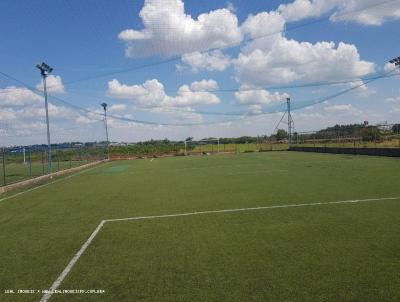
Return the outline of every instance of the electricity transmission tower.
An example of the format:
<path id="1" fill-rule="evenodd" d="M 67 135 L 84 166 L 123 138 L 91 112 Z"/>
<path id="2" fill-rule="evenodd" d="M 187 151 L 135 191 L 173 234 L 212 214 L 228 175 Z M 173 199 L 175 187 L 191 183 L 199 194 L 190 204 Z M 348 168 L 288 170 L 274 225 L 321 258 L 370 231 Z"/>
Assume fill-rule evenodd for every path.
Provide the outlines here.
<path id="1" fill-rule="evenodd" d="M 52 173 L 52 166 L 51 151 L 50 130 L 49 121 L 48 104 L 47 89 L 46 84 L 46 80 L 47 76 L 54 70 L 50 66 L 43 62 L 44 63 L 38 64 L 36 66 L 40 71 L 43 81 L 43 87 L 45 102 L 46 121 L 47 127 L 47 134 L 48 154 L 48 173 Z"/>
<path id="2" fill-rule="evenodd" d="M 288 135 L 289 147 L 290 147 L 292 143 L 292 139 L 294 131 L 294 122 L 291 113 L 291 99 L 289 98 L 287 98 L 287 109 L 288 127 Z"/>
<path id="3" fill-rule="evenodd" d="M 272 133 L 273 134 L 277 131 L 281 123 L 286 124 L 283 121 L 286 115 L 288 120 L 287 122 L 288 126 L 288 138 L 289 148 L 291 144 L 294 132 L 294 122 L 291 113 L 291 99 L 289 98 L 286 99 L 287 105 L 287 109 L 284 113 L 279 121 L 276 125 Z"/>

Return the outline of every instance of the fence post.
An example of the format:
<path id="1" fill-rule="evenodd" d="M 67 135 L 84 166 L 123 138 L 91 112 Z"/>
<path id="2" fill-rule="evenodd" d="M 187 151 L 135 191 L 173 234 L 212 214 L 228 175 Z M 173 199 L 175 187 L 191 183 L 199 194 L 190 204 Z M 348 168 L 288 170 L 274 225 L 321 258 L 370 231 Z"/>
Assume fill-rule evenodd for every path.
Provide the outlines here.
<path id="1" fill-rule="evenodd" d="M 400 124 L 397 124 L 397 134 L 399 149 L 400 147 Z"/>
<path id="2" fill-rule="evenodd" d="M 59 154 L 59 150 L 57 147 L 56 151 L 57 163 L 57 171 L 60 171 L 60 163 Z"/>
<path id="3" fill-rule="evenodd" d="M 28 152 L 29 160 L 29 176 L 32 177 L 32 166 L 31 153 L 31 149 L 29 149 L 29 154 Z"/>
<path id="4" fill-rule="evenodd" d="M 41 151 L 41 156 L 42 170 L 42 175 L 46 174 L 45 173 L 44 168 L 44 150 Z"/>
<path id="5" fill-rule="evenodd" d="M 2 158 L 3 174 L 3 184 L 6 185 L 6 172 L 5 168 L 6 170 L 5 163 L 5 150 L 6 149 L 2 148 Z"/>

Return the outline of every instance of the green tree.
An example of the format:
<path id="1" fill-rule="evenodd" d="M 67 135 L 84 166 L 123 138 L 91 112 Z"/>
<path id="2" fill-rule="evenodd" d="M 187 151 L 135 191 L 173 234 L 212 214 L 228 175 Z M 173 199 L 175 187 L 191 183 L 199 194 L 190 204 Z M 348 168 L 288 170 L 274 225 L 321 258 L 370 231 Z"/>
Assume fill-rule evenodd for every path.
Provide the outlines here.
<path id="1" fill-rule="evenodd" d="M 288 139 L 288 135 L 287 131 L 283 130 L 284 129 L 280 129 L 277 131 L 276 138 L 279 141 L 283 140 Z"/>
<path id="2" fill-rule="evenodd" d="M 381 134 L 380 130 L 376 127 L 364 127 L 361 132 L 361 136 L 363 141 L 376 141 L 380 140 L 381 136 Z"/>

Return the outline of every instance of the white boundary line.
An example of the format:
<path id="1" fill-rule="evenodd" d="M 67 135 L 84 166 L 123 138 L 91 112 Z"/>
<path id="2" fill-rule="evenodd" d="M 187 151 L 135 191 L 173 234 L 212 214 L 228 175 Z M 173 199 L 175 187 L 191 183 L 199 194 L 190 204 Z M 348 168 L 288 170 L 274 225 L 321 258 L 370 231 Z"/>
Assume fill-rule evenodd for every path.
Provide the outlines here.
<path id="1" fill-rule="evenodd" d="M 57 289 L 68 274 L 72 268 L 79 259 L 84 252 L 101 229 L 104 225 L 106 221 L 104 219 L 97 227 L 88 239 L 82 246 L 72 259 L 49 289 L 43 296 L 40 301 L 43 302 L 48 301 L 53 294 L 56 289 L 57 291 Z"/>
<path id="2" fill-rule="evenodd" d="M 374 198 L 368 199 L 348 200 L 342 201 L 322 202 L 312 203 L 292 204 L 258 207 L 242 208 L 219 210 L 214 210 L 182 213 L 162 215 L 144 216 L 102 220 L 87 240 L 81 247 L 68 264 L 60 275 L 59 275 L 50 288 L 41 298 L 40 302 L 47 302 L 58 288 L 76 263 L 92 242 L 102 228 L 107 222 L 130 221 L 136 220 L 157 219 L 176 217 L 200 215 L 210 214 L 225 213 L 262 210 L 297 207 L 303 207 L 325 205 L 340 204 L 357 203 L 375 201 L 398 200 L 400 199 L 400 197 L 388 197 L 386 198 Z"/>
<path id="3" fill-rule="evenodd" d="M 35 187 L 29 189 L 0 199 L 0 202 L 2 202 L 16 197 L 29 192 L 48 186 L 52 184 L 54 184 L 66 179 L 68 179 L 78 175 L 82 174 L 99 167 L 102 164 L 86 169 L 61 178 Z"/>

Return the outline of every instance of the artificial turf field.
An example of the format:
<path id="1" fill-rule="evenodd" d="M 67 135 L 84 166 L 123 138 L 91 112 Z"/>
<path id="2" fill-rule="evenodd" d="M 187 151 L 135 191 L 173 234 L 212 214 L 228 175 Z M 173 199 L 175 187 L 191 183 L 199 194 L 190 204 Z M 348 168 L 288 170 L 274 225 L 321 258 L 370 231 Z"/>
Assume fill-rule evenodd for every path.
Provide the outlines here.
<path id="1" fill-rule="evenodd" d="M 0 196 L 0 301 L 39 301 L 43 294 L 5 294 L 6 289 L 48 289 L 61 273 L 102 220 L 260 207 L 266 208 L 229 212 L 214 212 L 194 215 L 165 217 L 107 222 L 63 280 L 59 289 L 103 289 L 104 294 L 53 294 L 49 301 L 372 301 L 400 301 L 400 159 L 389 158 L 303 153 L 272 152 L 262 153 L 169 158 L 108 163 L 4 201 L 10 194 Z M 377 199 L 351 203 L 327 203 L 333 201 Z"/>

